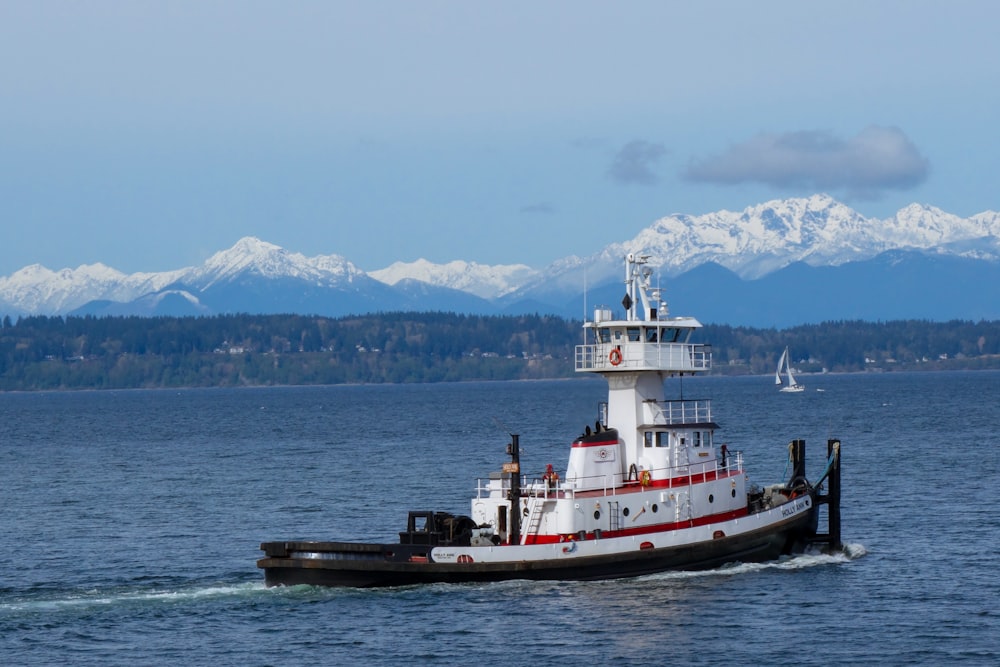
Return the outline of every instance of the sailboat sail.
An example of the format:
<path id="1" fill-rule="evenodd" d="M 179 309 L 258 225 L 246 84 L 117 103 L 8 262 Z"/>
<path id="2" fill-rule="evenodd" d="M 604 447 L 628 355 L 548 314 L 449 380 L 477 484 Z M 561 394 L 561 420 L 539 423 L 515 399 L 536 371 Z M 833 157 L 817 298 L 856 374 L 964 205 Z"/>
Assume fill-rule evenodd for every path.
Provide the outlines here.
<path id="1" fill-rule="evenodd" d="M 775 375 L 775 385 L 782 385 L 782 378 L 781 376 L 783 369 L 787 378 L 787 386 L 781 388 L 781 392 L 800 392 L 804 390 L 803 386 L 797 383 L 792 373 L 791 368 L 788 348 L 786 347 L 779 360 Z"/>

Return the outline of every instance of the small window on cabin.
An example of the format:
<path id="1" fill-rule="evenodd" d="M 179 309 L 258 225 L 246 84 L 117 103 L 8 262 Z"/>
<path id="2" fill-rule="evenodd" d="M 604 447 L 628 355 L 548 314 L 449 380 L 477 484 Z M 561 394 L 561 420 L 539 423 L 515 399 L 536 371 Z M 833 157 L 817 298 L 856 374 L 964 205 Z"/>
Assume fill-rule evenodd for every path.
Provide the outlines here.
<path id="1" fill-rule="evenodd" d="M 661 341 L 666 342 L 676 342 L 679 332 L 678 328 L 663 328 L 661 336 Z"/>
<path id="2" fill-rule="evenodd" d="M 597 330 L 597 339 L 599 343 L 606 343 L 611 341 L 610 330 L 607 328 L 601 328 Z"/>
<path id="3" fill-rule="evenodd" d="M 680 445 L 685 445 L 686 441 L 686 438 L 682 436 L 682 437 L 679 438 L 679 441 Z"/>
<path id="4" fill-rule="evenodd" d="M 712 431 L 707 431 L 703 433 L 704 439 L 703 444 L 707 447 L 712 447 L 713 445 Z"/>
<path id="5" fill-rule="evenodd" d="M 701 435 L 703 434 L 699 431 L 693 431 L 693 445 L 696 447 L 702 447 L 702 440 Z"/>
<path id="6" fill-rule="evenodd" d="M 650 448 L 653 444 L 653 432 L 644 432 L 644 447 Z"/>
<path id="7" fill-rule="evenodd" d="M 653 343 L 657 342 L 657 328 L 646 328 L 646 342 Z"/>
<path id="8" fill-rule="evenodd" d="M 640 339 L 640 329 L 637 327 L 629 327 L 627 330 L 628 340 L 632 342 L 638 342 Z"/>
<path id="9" fill-rule="evenodd" d="M 666 432 L 656 432 L 656 447 L 667 447 L 669 444 L 669 434 Z"/>
<path id="10" fill-rule="evenodd" d="M 613 335 L 615 340 L 620 341 L 622 337 L 622 331 L 620 330 L 614 330 Z"/>

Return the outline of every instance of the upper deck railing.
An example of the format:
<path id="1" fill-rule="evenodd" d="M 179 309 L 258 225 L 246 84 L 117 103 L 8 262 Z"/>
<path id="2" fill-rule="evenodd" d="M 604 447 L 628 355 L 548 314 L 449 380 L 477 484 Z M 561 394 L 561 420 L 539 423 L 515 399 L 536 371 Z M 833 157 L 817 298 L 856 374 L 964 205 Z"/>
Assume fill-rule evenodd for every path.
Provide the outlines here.
<path id="1" fill-rule="evenodd" d="M 654 401 L 644 401 L 643 423 L 650 426 L 661 425 L 708 424 L 712 422 L 711 401 L 707 399 L 670 399 L 672 400 Z"/>
<path id="2" fill-rule="evenodd" d="M 702 344 L 676 343 L 625 342 L 621 344 L 605 343 L 578 345 L 575 349 L 575 371 L 620 371 L 661 370 L 677 372 L 703 372 L 711 369 L 711 346 Z"/>
<path id="3" fill-rule="evenodd" d="M 520 485 L 524 496 L 560 499 L 565 498 L 574 498 L 578 493 L 591 494 L 596 492 L 608 495 L 615 495 L 626 492 L 631 493 L 640 485 L 640 481 L 623 479 L 621 475 L 604 475 L 574 477 L 558 482 L 553 486 L 543 480 L 522 475 Z M 739 476 L 744 473 L 744 459 L 743 452 L 739 450 L 728 450 L 725 455 L 696 465 L 700 466 L 699 471 L 692 473 L 692 464 L 662 467 L 654 466 L 650 470 L 654 478 L 661 481 L 679 477 L 691 480 Z M 506 497 L 510 490 L 510 479 L 508 477 L 498 480 L 477 478 L 476 489 L 476 498 L 481 499 L 496 495 Z"/>

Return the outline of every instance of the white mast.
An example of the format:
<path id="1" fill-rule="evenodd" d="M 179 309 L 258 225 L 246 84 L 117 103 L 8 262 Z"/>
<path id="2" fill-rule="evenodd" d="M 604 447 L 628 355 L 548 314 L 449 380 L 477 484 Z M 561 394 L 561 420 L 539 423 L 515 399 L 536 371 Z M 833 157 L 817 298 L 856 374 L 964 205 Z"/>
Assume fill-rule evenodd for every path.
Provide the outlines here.
<path id="1" fill-rule="evenodd" d="M 796 386 L 797 384 L 792 374 L 790 362 L 790 359 L 786 358 L 786 367 L 787 374 L 789 386 L 792 387 Z M 787 346 L 786 348 L 786 356 L 787 358 Z"/>

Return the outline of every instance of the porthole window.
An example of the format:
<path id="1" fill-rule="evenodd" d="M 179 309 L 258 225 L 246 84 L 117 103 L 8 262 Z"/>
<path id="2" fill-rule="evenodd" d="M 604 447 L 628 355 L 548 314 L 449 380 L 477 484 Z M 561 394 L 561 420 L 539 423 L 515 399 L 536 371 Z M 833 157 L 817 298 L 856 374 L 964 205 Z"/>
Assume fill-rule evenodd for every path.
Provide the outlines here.
<path id="1" fill-rule="evenodd" d="M 594 515 L 594 519 L 599 519 L 601 515 L 600 511 L 599 510 L 595 510 Z"/>
<path id="2" fill-rule="evenodd" d="M 737 490 L 733 489 L 731 491 L 731 495 L 734 499 L 736 496 L 736 491 Z"/>
<path id="3" fill-rule="evenodd" d="M 652 512 L 655 513 L 658 511 L 658 506 L 657 504 L 653 504 L 651 507 Z"/>
<path id="4" fill-rule="evenodd" d="M 630 513 L 629 507 L 628 509 L 627 507 L 623 509 L 623 515 L 626 517 L 628 517 Z"/>
<path id="5" fill-rule="evenodd" d="M 714 502 L 714 495 L 712 494 L 710 494 L 708 498 L 709 502 L 712 503 Z"/>

